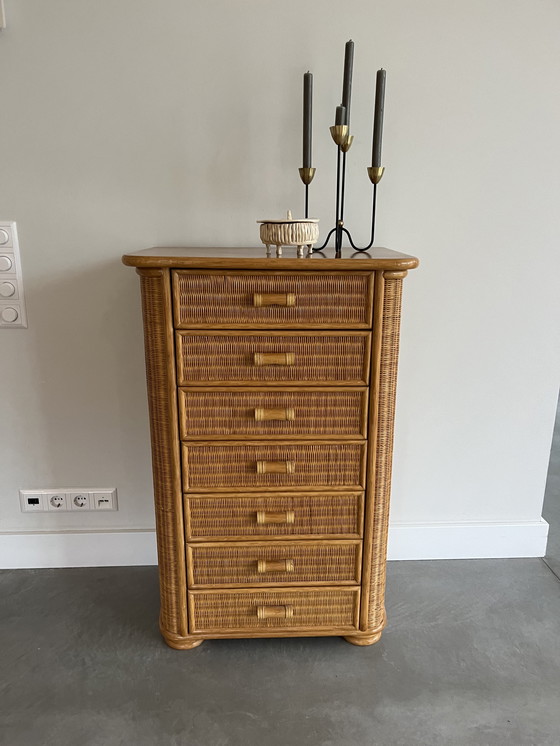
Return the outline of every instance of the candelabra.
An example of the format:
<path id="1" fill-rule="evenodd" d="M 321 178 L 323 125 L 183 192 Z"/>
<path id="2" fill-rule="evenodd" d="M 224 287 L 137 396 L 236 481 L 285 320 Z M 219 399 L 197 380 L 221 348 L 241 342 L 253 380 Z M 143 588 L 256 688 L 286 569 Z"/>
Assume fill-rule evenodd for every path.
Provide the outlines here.
<path id="1" fill-rule="evenodd" d="M 309 253 L 323 251 L 329 243 L 330 239 L 334 235 L 335 256 L 341 256 L 344 234 L 353 249 L 358 252 L 368 251 L 373 245 L 375 236 L 375 229 L 377 194 L 377 188 L 384 172 L 384 166 L 373 166 L 367 167 L 367 172 L 373 187 L 370 242 L 362 248 L 355 244 L 351 234 L 344 224 L 346 169 L 347 154 L 353 142 L 353 136 L 349 134 L 349 125 L 335 125 L 330 127 L 331 136 L 337 147 L 336 186 L 335 215 L 335 223 L 320 246 L 314 247 L 309 247 Z M 314 177 L 316 168 L 299 168 L 299 173 L 305 189 L 304 217 L 309 218 L 309 187 Z"/>
<path id="2" fill-rule="evenodd" d="M 344 224 L 346 169 L 347 154 L 354 140 L 349 128 L 354 46 L 353 40 L 346 42 L 345 51 L 342 98 L 342 104 L 336 107 L 335 124 L 330 127 L 331 136 L 337 147 L 335 216 L 335 223 L 322 245 L 315 247 L 308 245 L 308 253 L 323 251 L 334 234 L 335 251 L 336 257 L 341 255 L 344 236 L 346 236 L 352 248 L 357 252 L 368 251 L 374 244 L 377 195 L 377 188 L 384 172 L 384 167 L 380 165 L 381 161 L 381 147 L 383 124 L 386 73 L 383 68 L 377 71 L 375 94 L 372 164 L 367 170 L 369 178 L 373 186 L 370 242 L 366 246 L 360 247 L 355 244 L 351 234 Z M 298 170 L 305 189 L 305 201 L 304 210 L 305 218 L 309 218 L 309 186 L 314 178 L 316 169 L 311 167 L 313 75 L 309 71 L 304 75 L 303 118 L 303 167 Z"/>

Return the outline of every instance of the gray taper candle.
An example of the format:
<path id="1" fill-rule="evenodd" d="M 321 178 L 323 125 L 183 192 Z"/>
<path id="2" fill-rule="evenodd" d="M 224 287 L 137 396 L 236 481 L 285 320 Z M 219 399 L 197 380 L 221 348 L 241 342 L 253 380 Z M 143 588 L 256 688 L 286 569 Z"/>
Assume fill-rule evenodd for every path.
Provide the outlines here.
<path id="1" fill-rule="evenodd" d="M 372 166 L 381 166 L 382 135 L 383 131 L 384 103 L 386 76 L 386 71 L 383 69 L 377 70 L 376 83 L 374 118 L 372 154 Z"/>
<path id="2" fill-rule="evenodd" d="M 344 106 L 341 105 L 336 107 L 335 121 L 335 125 L 344 125 L 346 116 L 346 110 Z"/>
<path id="3" fill-rule="evenodd" d="M 345 108 L 345 120 L 342 124 L 349 124 L 350 116 L 351 90 L 352 84 L 353 61 L 354 51 L 354 42 L 350 39 L 345 46 L 344 72 L 343 79 L 343 83 L 342 104 Z"/>
<path id="4" fill-rule="evenodd" d="M 304 74 L 303 99 L 303 168 L 309 168 L 312 166 L 312 107 L 313 85 L 313 75 L 309 71 Z"/>

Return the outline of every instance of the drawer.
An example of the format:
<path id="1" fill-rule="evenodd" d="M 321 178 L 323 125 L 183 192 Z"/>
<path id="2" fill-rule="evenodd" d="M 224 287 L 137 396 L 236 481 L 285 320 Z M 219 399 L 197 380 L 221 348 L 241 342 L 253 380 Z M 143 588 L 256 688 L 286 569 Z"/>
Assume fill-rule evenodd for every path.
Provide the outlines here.
<path id="1" fill-rule="evenodd" d="M 177 335 L 177 361 L 179 385 L 224 385 L 247 384 L 280 385 L 318 383 L 350 386 L 358 384 L 367 385 L 369 380 L 370 346 L 370 332 L 248 332 L 240 333 L 232 331 L 215 332 L 179 331 Z"/>
<path id="2" fill-rule="evenodd" d="M 322 630 L 326 633 L 358 629 L 359 588 L 324 588 L 295 588 L 285 589 L 192 591 L 188 593 L 190 632 L 225 633 L 250 631 L 255 636 L 266 636 L 271 633 L 297 630 L 315 635 Z"/>
<path id="3" fill-rule="evenodd" d="M 286 389 L 282 390 L 217 388 L 213 390 L 197 388 L 179 390 L 179 404 L 181 439 L 245 439 L 252 436 L 260 438 L 280 438 L 288 436 L 292 438 L 365 438 L 367 430 L 367 410 L 368 392 L 365 388 L 343 389 Z"/>
<path id="4" fill-rule="evenodd" d="M 188 588 L 262 585 L 267 586 L 282 585 L 359 584 L 361 576 L 361 541 L 285 542 L 271 542 L 221 543 L 190 545 L 188 549 Z"/>
<path id="5" fill-rule="evenodd" d="M 365 443 L 256 443 L 237 444 L 232 441 L 217 443 L 190 442 L 183 444 L 183 482 L 185 492 L 210 491 L 230 491 L 233 487 L 251 491 L 260 490 L 264 487 L 273 488 L 303 488 L 307 490 L 317 490 L 342 488 L 362 490 L 365 485 Z"/>
<path id="6" fill-rule="evenodd" d="M 363 524 L 363 493 L 343 494 L 321 494 L 314 495 L 283 494 L 255 495 L 186 495 L 185 501 L 186 537 L 188 541 L 205 540 L 296 537 L 357 538 L 362 536 Z"/>
<path id="7" fill-rule="evenodd" d="M 217 326 L 254 328 L 263 327 L 293 328 L 299 326 L 307 328 L 370 328 L 372 322 L 373 272 L 301 272 L 181 271 L 173 271 L 173 287 L 176 328 L 213 328 Z"/>

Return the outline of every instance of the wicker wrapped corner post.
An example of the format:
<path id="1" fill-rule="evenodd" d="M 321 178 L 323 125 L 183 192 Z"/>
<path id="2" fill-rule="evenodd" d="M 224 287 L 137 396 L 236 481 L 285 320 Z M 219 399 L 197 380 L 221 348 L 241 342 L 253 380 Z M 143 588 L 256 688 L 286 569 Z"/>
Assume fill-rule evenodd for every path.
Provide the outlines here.
<path id="1" fill-rule="evenodd" d="M 357 259 L 344 255 L 336 259 L 263 256 L 253 249 L 158 249 L 126 254 L 124 264 L 137 268 L 141 283 L 161 599 L 160 629 L 167 644 L 178 649 L 191 649 L 212 638 L 340 635 L 357 646 L 377 642 L 385 625 L 384 595 L 402 280 L 419 263 L 414 257 L 379 248 Z"/>

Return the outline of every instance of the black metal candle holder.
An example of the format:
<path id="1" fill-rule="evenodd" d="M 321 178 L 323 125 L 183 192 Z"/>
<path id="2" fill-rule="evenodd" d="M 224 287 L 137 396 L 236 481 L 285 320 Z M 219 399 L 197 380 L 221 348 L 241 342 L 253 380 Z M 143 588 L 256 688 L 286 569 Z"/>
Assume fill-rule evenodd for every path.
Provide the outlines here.
<path id="1" fill-rule="evenodd" d="M 384 173 L 384 166 L 371 166 L 367 168 L 369 178 L 373 186 L 371 228 L 370 240 L 367 246 L 359 247 L 354 243 L 351 233 L 344 225 L 345 188 L 346 176 L 346 158 L 353 141 L 353 136 L 349 134 L 349 125 L 335 125 L 330 127 L 331 136 L 337 147 L 336 189 L 335 212 L 335 225 L 329 232 L 323 244 L 319 246 L 308 248 L 308 253 L 319 252 L 325 249 L 334 234 L 334 240 L 335 256 L 340 257 L 342 249 L 344 234 L 355 252 L 366 252 L 373 246 L 375 234 L 376 206 L 377 198 L 377 187 Z M 305 217 L 309 218 L 309 186 L 315 174 L 316 168 L 299 168 L 300 177 L 305 186 L 305 198 L 304 213 Z"/>

